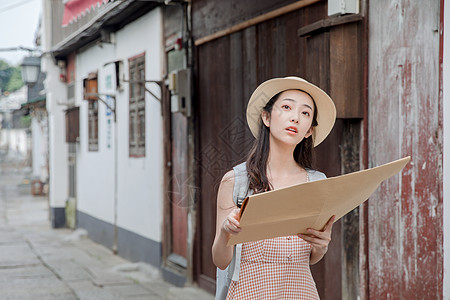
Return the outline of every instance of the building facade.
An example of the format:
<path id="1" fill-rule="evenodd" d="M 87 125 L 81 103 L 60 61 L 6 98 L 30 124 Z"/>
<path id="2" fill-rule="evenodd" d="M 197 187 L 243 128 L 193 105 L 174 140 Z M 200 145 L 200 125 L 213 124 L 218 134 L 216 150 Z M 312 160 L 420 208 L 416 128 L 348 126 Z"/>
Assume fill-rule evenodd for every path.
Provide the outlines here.
<path id="1" fill-rule="evenodd" d="M 330 10 L 338 1 L 301 0 L 267 1 L 207 0 L 177 1 L 100 1 L 93 7 L 78 7 L 83 1 L 44 0 L 42 48 L 45 53 L 42 64 L 47 76 L 45 83 L 49 126 L 50 203 L 54 227 L 69 226 L 87 229 L 90 237 L 130 260 L 147 262 L 159 267 L 166 279 L 178 285 L 194 283 L 213 293 L 215 286 L 215 269 L 210 255 L 215 229 L 216 195 L 221 175 L 243 160 L 253 140 L 245 122 L 245 107 L 251 93 L 258 84 L 269 78 L 296 75 L 320 86 L 331 95 L 337 106 L 337 123 L 327 140 L 317 148 L 317 168 L 330 177 L 375 166 L 409 155 L 413 160 L 401 174 L 385 182 L 369 200 L 335 224 L 332 243 L 326 257 L 312 269 L 322 299 L 450 298 L 449 239 L 450 192 L 447 183 L 449 176 L 449 90 L 449 11 L 443 0 L 424 3 L 417 1 L 344 1 L 349 5 L 336 11 Z"/>
<path id="2" fill-rule="evenodd" d="M 160 84 L 163 70 L 162 53 L 162 13 L 158 5 L 134 1 L 105 3 L 101 1 L 93 7 L 84 7 L 90 11 L 86 15 L 74 14 L 71 18 L 67 17 L 67 9 L 71 4 L 78 5 L 83 1 L 69 1 L 64 4 L 60 1 L 44 1 L 44 51 L 51 53 L 43 57 L 43 68 L 47 75 L 46 86 L 50 133 L 50 203 L 54 227 L 69 226 L 86 229 L 92 239 L 105 245 L 122 256 L 135 261 L 144 261 L 159 267 L 161 263 L 163 172 L 163 147 L 162 143 L 161 92 Z M 71 7 L 72 14 L 79 7 Z"/>

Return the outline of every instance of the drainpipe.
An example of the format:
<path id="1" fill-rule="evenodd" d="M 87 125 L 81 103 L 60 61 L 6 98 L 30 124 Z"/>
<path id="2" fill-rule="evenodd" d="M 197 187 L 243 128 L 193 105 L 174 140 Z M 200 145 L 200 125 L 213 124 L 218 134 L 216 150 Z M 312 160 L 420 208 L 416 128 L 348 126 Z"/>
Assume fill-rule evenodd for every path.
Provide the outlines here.
<path id="1" fill-rule="evenodd" d="M 114 157 L 114 242 L 112 250 L 114 254 L 118 254 L 118 227 L 117 223 L 118 215 L 117 209 L 118 205 L 118 131 L 117 120 L 116 101 L 114 101 Z"/>

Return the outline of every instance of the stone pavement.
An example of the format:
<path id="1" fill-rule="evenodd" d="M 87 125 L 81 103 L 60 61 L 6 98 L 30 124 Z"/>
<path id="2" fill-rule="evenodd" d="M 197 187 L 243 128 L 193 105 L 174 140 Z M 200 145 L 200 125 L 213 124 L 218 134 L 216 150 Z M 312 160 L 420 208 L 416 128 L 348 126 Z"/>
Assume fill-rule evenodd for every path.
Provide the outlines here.
<path id="1" fill-rule="evenodd" d="M 108 249 L 86 238 L 86 234 L 83 230 L 52 229 L 49 220 L 47 197 L 30 196 L 30 185 L 24 180 L 25 176 L 23 172 L 12 169 L 7 172 L 4 167 L 0 172 L 0 299 L 101 299 L 109 300 L 114 299 L 187 299 L 212 300 L 214 296 L 196 287 L 178 288 L 164 281 L 161 277 L 158 269 L 144 263 L 132 263 L 114 254 Z"/>

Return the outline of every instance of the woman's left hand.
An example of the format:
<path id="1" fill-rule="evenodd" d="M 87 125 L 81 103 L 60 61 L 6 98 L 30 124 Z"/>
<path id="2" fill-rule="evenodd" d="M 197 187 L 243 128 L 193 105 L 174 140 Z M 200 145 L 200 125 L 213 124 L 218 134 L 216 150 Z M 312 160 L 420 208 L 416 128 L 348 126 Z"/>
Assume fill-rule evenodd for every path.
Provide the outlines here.
<path id="1" fill-rule="evenodd" d="M 321 260 L 327 251 L 328 250 L 328 246 L 331 240 L 331 234 L 334 221 L 336 217 L 334 214 L 329 220 L 322 231 L 312 229 L 308 229 L 308 235 L 300 234 L 298 236 L 306 241 L 311 244 L 312 248 L 310 259 L 310 265 L 314 264 Z"/>

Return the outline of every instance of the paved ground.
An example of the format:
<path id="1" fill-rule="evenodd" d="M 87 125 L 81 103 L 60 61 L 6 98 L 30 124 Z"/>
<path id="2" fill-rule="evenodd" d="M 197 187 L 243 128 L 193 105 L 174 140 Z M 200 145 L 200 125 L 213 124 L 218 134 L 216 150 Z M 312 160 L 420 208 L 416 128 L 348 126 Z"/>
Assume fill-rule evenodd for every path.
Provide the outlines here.
<path id="1" fill-rule="evenodd" d="M 115 255 L 108 249 L 89 240 L 83 230 L 51 229 L 48 217 L 48 203 L 45 197 L 30 196 L 30 185 L 25 181 L 26 175 L 21 171 L 2 168 L 0 172 L 0 299 L 59 299 L 159 299 L 188 299 L 211 300 L 214 296 L 194 287 L 178 288 L 162 280 L 158 269 L 146 264 L 132 263 Z"/>

